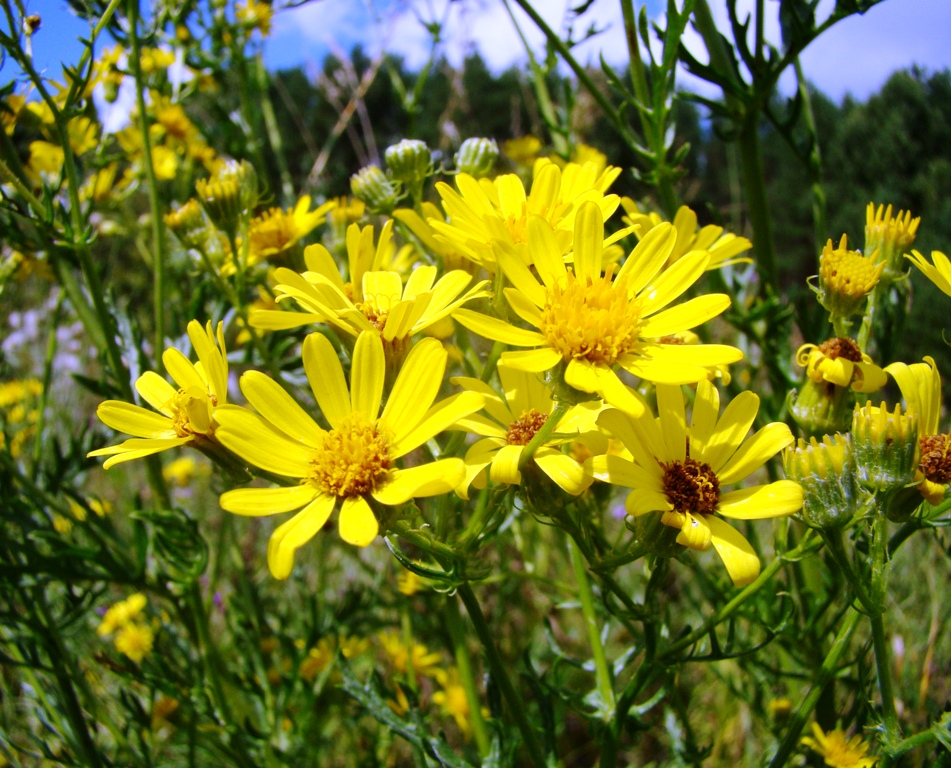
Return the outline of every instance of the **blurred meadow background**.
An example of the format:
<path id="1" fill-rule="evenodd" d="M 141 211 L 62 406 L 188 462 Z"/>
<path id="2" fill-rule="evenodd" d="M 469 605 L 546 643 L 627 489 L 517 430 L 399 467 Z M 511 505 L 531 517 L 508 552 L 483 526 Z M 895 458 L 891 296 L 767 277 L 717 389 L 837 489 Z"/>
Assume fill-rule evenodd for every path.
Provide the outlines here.
<path id="1" fill-rule="evenodd" d="M 951 644 L 949 622 L 951 445 L 943 403 L 951 370 L 951 83 L 948 3 L 904 0 L 668 0 L 378 2 L 0 0 L 0 766 L 783 766 L 951 766 Z"/>

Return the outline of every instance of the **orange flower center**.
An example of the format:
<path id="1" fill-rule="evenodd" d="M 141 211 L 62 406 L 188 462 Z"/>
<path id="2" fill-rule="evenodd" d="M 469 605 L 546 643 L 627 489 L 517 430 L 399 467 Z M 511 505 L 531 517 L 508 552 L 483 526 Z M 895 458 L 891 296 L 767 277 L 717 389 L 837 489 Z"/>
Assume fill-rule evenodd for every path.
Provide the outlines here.
<path id="1" fill-rule="evenodd" d="M 920 469 L 929 481 L 942 485 L 951 482 L 951 434 L 940 434 L 919 438 L 921 453 Z"/>
<path id="2" fill-rule="evenodd" d="M 521 414 L 519 418 L 510 425 L 506 435 L 506 444 L 523 446 L 528 444 L 541 427 L 545 424 L 548 416 L 534 409 L 529 409 Z"/>
<path id="3" fill-rule="evenodd" d="M 683 461 L 674 461 L 664 465 L 663 483 L 665 495 L 676 511 L 682 513 L 703 514 L 711 514 L 715 511 L 719 501 L 719 482 L 716 474 L 708 464 L 697 461 L 688 457 Z"/>

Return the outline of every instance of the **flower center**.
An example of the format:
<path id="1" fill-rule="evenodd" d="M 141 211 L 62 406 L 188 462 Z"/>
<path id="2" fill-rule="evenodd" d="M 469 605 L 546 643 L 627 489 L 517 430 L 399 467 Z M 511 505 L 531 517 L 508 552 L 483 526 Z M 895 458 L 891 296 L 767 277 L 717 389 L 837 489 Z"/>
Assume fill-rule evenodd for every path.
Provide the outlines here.
<path id="1" fill-rule="evenodd" d="M 823 252 L 820 266 L 820 279 L 834 293 L 854 300 L 859 299 L 868 294 L 878 281 L 881 271 L 872 261 L 856 251 L 837 249 Z"/>
<path id="2" fill-rule="evenodd" d="M 362 413 L 356 412 L 347 417 L 337 429 L 331 430 L 325 435 L 312 460 L 312 470 L 307 480 L 323 493 L 345 497 L 367 494 L 372 491 L 387 473 L 391 464 L 389 442 L 377 424 L 366 419 Z"/>
<path id="3" fill-rule="evenodd" d="M 942 485 L 951 482 L 951 435 L 946 434 L 919 437 L 921 453 L 920 469 L 929 481 Z"/>
<path id="4" fill-rule="evenodd" d="M 677 461 L 664 465 L 663 485 L 665 494 L 669 502 L 673 505 L 675 512 L 697 514 L 710 514 L 715 511 L 719 500 L 719 482 L 716 474 L 707 463 L 698 462 L 688 457 L 683 462 Z"/>
<path id="5" fill-rule="evenodd" d="M 252 251 L 259 253 L 267 251 L 282 251 L 295 241 L 297 233 L 294 219 L 278 208 L 274 208 L 253 220 L 249 228 L 249 240 Z"/>
<path id="6" fill-rule="evenodd" d="M 386 323 L 388 312 L 379 308 L 369 301 L 357 305 L 358 309 L 362 312 L 370 324 L 378 331 L 382 334 Z"/>
<path id="7" fill-rule="evenodd" d="M 196 387 L 180 390 L 166 406 L 172 411 L 172 417 L 173 429 L 178 437 L 188 437 L 196 435 L 211 435 L 217 426 L 212 419 L 212 410 L 218 405 L 217 397 L 207 392 L 202 392 Z"/>
<path id="8" fill-rule="evenodd" d="M 510 425 L 506 435 L 506 444 L 523 446 L 528 444 L 541 427 L 545 424 L 548 416 L 534 409 L 529 409 L 521 414 L 519 418 Z"/>
<path id="9" fill-rule="evenodd" d="M 827 340 L 818 346 L 818 350 L 830 359 L 835 359 L 842 358 L 857 363 L 863 361 L 861 350 L 856 342 L 851 339 L 843 337 L 838 337 Z"/>
<path id="10" fill-rule="evenodd" d="M 565 359 L 583 358 L 595 363 L 611 365 L 621 356 L 632 350 L 637 342 L 640 316 L 640 302 L 629 298 L 625 280 L 612 284 L 613 270 L 610 266 L 604 276 L 582 282 L 569 270 L 564 284 L 559 283 L 549 290 L 541 320 L 541 330 L 549 346 L 560 352 Z"/>

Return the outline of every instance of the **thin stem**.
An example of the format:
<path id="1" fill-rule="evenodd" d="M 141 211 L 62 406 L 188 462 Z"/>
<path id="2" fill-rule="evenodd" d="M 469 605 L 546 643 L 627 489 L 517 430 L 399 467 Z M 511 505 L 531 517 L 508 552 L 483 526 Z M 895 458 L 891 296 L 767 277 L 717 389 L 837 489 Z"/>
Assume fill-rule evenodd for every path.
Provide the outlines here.
<path id="1" fill-rule="evenodd" d="M 498 685 L 520 732 L 533 764 L 537 768 L 545 768 L 546 764 L 545 758 L 531 723 L 528 718 L 526 706 L 516 691 L 506 671 L 506 666 L 495 644 L 492 633 L 486 621 L 478 601 L 469 583 L 462 583 L 458 589 L 458 593 L 466 608 L 478 636 L 494 679 Z"/>
<path id="2" fill-rule="evenodd" d="M 146 108 L 140 57 L 140 42 L 138 34 L 139 14 L 139 0 L 129 0 L 129 34 L 131 45 L 131 54 L 130 61 L 135 84 L 137 119 L 141 137 L 143 161 L 147 181 L 153 239 L 152 258 L 153 278 L 155 370 L 162 374 L 162 359 L 161 355 L 165 342 L 165 257 L 167 252 L 164 223 L 162 217 L 162 209 L 152 155 L 148 116 Z"/>
<path id="3" fill-rule="evenodd" d="M 547 441 L 559 423 L 567 412 L 570 406 L 564 402 L 559 402 L 551 413 L 550 413 L 542 427 L 535 433 L 530 441 L 523 450 L 518 463 L 518 468 L 521 472 L 529 462 L 537 449 Z"/>
<path id="4" fill-rule="evenodd" d="M 850 609 L 842 624 L 807 694 L 801 702 L 791 720 L 783 739 L 767 768 L 779 768 L 785 764 L 789 756 L 798 744 L 801 732 L 814 709 L 822 692 L 835 675 L 841 659 L 848 648 L 850 640 L 862 616 L 860 612 Z"/>
<path id="5" fill-rule="evenodd" d="M 578 547 L 570 539 L 567 543 L 578 588 L 578 595 L 591 646 L 598 690 L 602 703 L 602 717 L 609 719 L 615 704 L 612 677 L 602 642 L 595 609 L 592 589 L 587 574 L 587 566 Z"/>
<path id="6" fill-rule="evenodd" d="M 886 745 L 891 745 L 900 738 L 900 732 L 894 698 L 893 686 L 891 676 L 890 649 L 885 635 L 883 615 L 869 616 L 871 626 L 879 688 L 882 703 Z"/>
<path id="7" fill-rule="evenodd" d="M 473 734 L 481 757 L 485 758 L 491 751 L 491 743 L 486 724 L 481 711 L 481 704 L 474 676 L 472 662 L 466 642 L 466 638 L 457 601 L 449 597 L 445 603 L 444 611 L 458 671 L 468 705 Z"/>
<path id="8" fill-rule="evenodd" d="M 31 472 L 31 480 L 35 482 L 38 475 L 41 457 L 43 453 L 46 418 L 46 414 L 49 398 L 49 391 L 52 381 L 52 372 L 57 346 L 57 336 L 65 293 L 60 289 L 58 293 L 52 316 L 47 338 L 47 346 L 43 372 L 42 387 L 37 408 L 37 421 L 35 427 Z"/>
<path id="9" fill-rule="evenodd" d="M 263 62 L 263 58 L 259 52 L 254 63 L 258 89 L 260 96 L 260 106 L 270 144 L 277 162 L 281 184 L 281 191 L 285 204 L 291 204 L 295 196 L 284 150 L 283 141 L 278 125 L 269 89 L 269 77 Z"/>

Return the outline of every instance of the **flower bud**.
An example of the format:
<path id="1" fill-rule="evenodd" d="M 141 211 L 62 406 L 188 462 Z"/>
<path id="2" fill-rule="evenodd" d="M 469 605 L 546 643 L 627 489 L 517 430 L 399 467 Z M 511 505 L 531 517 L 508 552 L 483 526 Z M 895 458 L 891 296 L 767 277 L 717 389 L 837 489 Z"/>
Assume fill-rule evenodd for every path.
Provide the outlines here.
<path id="1" fill-rule="evenodd" d="M 390 214 L 399 200 L 399 194 L 397 188 L 377 166 L 366 166 L 350 178 L 352 194 L 365 203 L 372 213 L 383 213 Z"/>
<path id="2" fill-rule="evenodd" d="M 851 422 L 854 399 L 851 389 L 826 382 L 819 383 L 811 378 L 807 378 L 801 389 L 792 391 L 790 395 L 790 412 L 794 420 L 801 430 L 809 436 L 818 436 L 848 431 Z"/>
<path id="3" fill-rule="evenodd" d="M 885 265 L 872 258 L 865 257 L 858 251 L 848 250 L 846 236 L 842 235 L 838 248 L 834 248 L 831 238 L 826 244 L 820 257 L 819 286 L 816 290 L 820 304 L 829 312 L 831 317 L 846 319 L 862 311 L 867 297 L 876 286 Z"/>
<path id="4" fill-rule="evenodd" d="M 201 249 L 209 235 L 210 222 L 204 211 L 194 198 L 164 216 L 165 224 L 185 248 L 192 248 Z"/>
<path id="5" fill-rule="evenodd" d="M 892 206 L 879 205 L 877 209 L 873 203 L 869 203 L 866 214 L 865 241 L 865 254 L 877 254 L 876 261 L 884 266 L 883 280 L 890 283 L 902 276 L 905 268 L 904 255 L 914 242 L 921 217 L 912 218 L 911 213 L 901 210 L 894 217 Z"/>
<path id="6" fill-rule="evenodd" d="M 462 143 L 454 158 L 457 170 L 461 173 L 466 173 L 477 179 L 488 176 L 494 168 L 499 155 L 499 149 L 494 139 L 478 138 L 469 138 Z"/>
<path id="7" fill-rule="evenodd" d="M 237 162 L 232 160 L 222 164 L 210 179 L 196 181 L 196 191 L 199 201 L 213 223 L 231 237 L 235 237 L 239 224 L 249 217 L 258 199 L 258 180 L 253 166 L 246 161 Z"/>
<path id="8" fill-rule="evenodd" d="M 796 444 L 786 449 L 783 456 L 784 469 L 787 477 L 799 483 L 803 489 L 804 499 L 801 515 L 807 524 L 816 528 L 832 528 L 847 524 L 862 505 L 864 493 L 857 485 L 850 438 L 846 435 L 838 434 L 834 436 L 824 435 L 820 443 L 813 437 L 807 442 L 801 439 Z"/>
<path id="9" fill-rule="evenodd" d="M 852 430 L 853 452 L 859 483 L 864 487 L 875 492 L 894 490 L 913 482 L 918 461 L 918 415 L 913 413 L 902 413 L 900 404 L 896 405 L 893 412 L 889 412 L 885 404 L 875 408 L 869 401 L 864 407 L 856 406 L 853 418 Z"/>
<path id="10" fill-rule="evenodd" d="M 387 148 L 384 155 L 389 174 L 394 180 L 411 186 L 422 182 L 433 173 L 432 153 L 424 141 L 404 139 L 397 143 Z"/>

